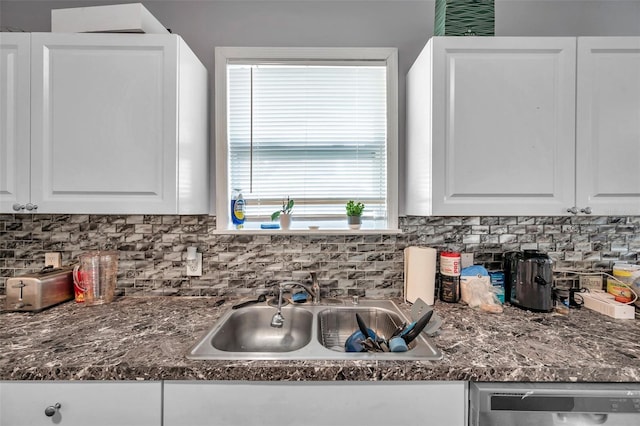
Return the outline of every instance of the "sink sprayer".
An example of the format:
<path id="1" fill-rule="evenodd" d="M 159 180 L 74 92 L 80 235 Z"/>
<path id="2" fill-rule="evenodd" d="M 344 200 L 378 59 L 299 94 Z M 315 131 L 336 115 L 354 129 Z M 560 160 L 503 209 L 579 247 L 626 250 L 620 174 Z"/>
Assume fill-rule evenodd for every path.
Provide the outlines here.
<path id="1" fill-rule="evenodd" d="M 317 272 L 311 272 L 312 287 L 310 287 L 297 281 L 286 281 L 279 284 L 279 291 L 277 311 L 272 318 L 270 325 L 275 328 L 280 328 L 283 326 L 285 318 L 282 314 L 282 301 L 284 290 L 290 288 L 297 286 L 302 288 L 311 296 L 313 305 L 320 303 L 320 288 L 317 279 Z"/>

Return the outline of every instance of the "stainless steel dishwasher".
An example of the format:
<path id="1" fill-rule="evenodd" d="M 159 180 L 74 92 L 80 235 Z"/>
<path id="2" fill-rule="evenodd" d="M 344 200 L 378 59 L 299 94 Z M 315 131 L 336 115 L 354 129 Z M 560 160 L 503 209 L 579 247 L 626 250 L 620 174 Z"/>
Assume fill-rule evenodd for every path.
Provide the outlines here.
<path id="1" fill-rule="evenodd" d="M 471 382 L 469 389 L 470 400 L 469 419 L 469 426 L 586 426 L 595 425 L 618 426 L 640 426 L 640 383 L 479 383 Z"/>

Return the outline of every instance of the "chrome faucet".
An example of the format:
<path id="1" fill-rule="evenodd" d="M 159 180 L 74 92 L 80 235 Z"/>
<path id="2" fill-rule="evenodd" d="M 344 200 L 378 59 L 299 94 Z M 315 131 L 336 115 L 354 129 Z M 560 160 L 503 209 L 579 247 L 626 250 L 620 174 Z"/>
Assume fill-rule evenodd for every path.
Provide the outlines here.
<path id="1" fill-rule="evenodd" d="M 296 286 L 303 288 L 312 298 L 313 303 L 319 303 L 320 299 L 320 291 L 315 272 L 311 272 L 312 282 L 312 288 L 306 285 L 295 281 L 287 281 L 279 283 L 279 291 L 277 312 L 273 316 L 270 325 L 275 328 L 280 328 L 283 326 L 285 318 L 282 314 L 282 301 L 284 290 Z"/>
<path id="2" fill-rule="evenodd" d="M 317 277 L 317 272 L 313 271 L 315 272 L 310 272 L 312 284 L 311 290 L 312 290 L 310 294 L 312 297 L 312 303 L 315 304 L 319 304 L 321 299 L 320 290 L 320 288 Z"/>

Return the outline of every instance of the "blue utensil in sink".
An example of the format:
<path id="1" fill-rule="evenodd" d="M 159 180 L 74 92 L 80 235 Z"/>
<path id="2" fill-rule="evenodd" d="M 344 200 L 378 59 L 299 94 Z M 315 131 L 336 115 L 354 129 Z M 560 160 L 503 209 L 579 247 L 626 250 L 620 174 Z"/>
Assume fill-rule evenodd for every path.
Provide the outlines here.
<path id="1" fill-rule="evenodd" d="M 363 343 L 368 337 L 374 341 L 378 340 L 377 339 L 376 333 L 371 329 L 367 327 L 364 321 L 358 313 L 356 313 L 356 322 L 357 320 L 359 330 L 355 331 L 345 342 L 345 348 L 346 352 L 365 352 L 366 349 Z"/>

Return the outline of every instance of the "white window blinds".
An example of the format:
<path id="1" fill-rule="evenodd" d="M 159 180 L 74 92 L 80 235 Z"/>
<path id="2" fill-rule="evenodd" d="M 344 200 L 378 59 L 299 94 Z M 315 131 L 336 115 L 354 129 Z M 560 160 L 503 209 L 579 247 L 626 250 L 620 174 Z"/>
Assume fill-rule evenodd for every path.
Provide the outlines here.
<path id="1" fill-rule="evenodd" d="M 241 189 L 246 202 L 247 221 L 264 221 L 281 206 L 282 200 L 291 197 L 296 203 L 293 213 L 296 220 L 318 220 L 345 219 L 345 203 L 351 199 L 366 203 L 364 218 L 386 221 L 387 211 L 387 80 L 385 64 L 347 65 L 323 64 L 227 64 L 228 195 L 236 188 Z"/>

